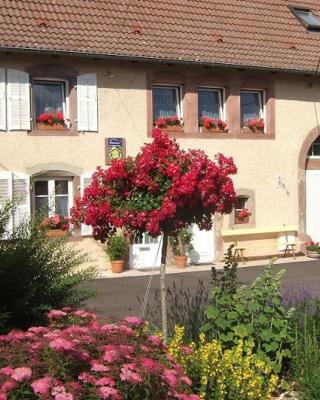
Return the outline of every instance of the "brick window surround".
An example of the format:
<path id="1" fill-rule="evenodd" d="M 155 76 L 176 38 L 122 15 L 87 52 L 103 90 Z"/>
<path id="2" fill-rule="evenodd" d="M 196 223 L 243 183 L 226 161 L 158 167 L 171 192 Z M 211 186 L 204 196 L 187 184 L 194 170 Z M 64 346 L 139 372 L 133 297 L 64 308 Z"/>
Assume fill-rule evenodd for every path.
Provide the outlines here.
<path id="1" fill-rule="evenodd" d="M 34 113 L 33 94 L 33 82 L 39 78 L 46 78 L 49 80 L 51 78 L 64 80 L 68 82 L 69 110 L 69 118 L 72 123 L 71 128 L 60 131 L 40 130 L 36 128 L 36 121 L 32 120 L 31 124 L 32 128 L 28 135 L 33 136 L 79 136 L 75 123 L 77 112 L 77 98 L 76 89 L 77 71 L 71 68 L 57 64 L 38 64 L 30 67 L 25 71 L 29 73 L 31 88 L 30 92 L 31 104 L 31 116 L 33 117 Z"/>
<path id="2" fill-rule="evenodd" d="M 216 72 L 214 71 L 199 75 L 186 75 L 179 72 L 170 71 L 159 71 L 148 74 L 147 79 L 147 123 L 148 135 L 150 138 L 153 125 L 152 85 L 181 85 L 182 89 L 182 93 L 184 132 L 170 132 L 170 137 L 183 138 L 212 139 L 242 139 L 271 140 L 275 139 L 275 109 L 274 86 L 274 80 L 272 75 L 254 75 L 252 73 L 234 71 L 222 72 Z M 224 88 L 225 102 L 225 113 L 228 126 L 228 132 L 215 133 L 199 132 L 198 121 L 198 87 L 219 88 Z M 248 89 L 260 90 L 264 92 L 264 97 L 265 101 L 264 105 L 266 130 L 264 134 L 242 132 L 240 117 L 240 90 L 250 90 Z"/>

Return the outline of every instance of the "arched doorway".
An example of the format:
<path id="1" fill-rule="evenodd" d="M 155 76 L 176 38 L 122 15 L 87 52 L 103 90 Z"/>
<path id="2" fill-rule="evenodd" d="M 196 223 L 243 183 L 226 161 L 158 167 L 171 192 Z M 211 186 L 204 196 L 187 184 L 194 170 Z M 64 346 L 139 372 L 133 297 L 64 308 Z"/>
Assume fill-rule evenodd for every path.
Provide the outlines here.
<path id="1" fill-rule="evenodd" d="M 298 187 L 299 209 L 299 226 L 300 240 L 311 240 L 320 241 L 320 127 L 316 127 L 308 134 L 303 144 L 299 155 L 298 164 Z"/>

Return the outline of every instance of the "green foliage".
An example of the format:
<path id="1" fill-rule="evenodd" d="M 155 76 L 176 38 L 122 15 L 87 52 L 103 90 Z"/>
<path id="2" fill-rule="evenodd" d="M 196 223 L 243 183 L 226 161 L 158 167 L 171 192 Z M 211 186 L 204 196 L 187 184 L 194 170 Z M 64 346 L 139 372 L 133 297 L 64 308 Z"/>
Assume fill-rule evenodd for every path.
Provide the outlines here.
<path id="1" fill-rule="evenodd" d="M 94 293 L 85 287 L 78 287 L 81 283 L 96 276 L 94 269 L 90 268 L 84 271 L 75 271 L 86 260 L 86 256 L 67 245 L 64 239 L 48 239 L 42 229 L 40 229 L 36 221 L 25 222 L 13 233 L 6 232 L 6 222 L 11 211 L 10 206 L 0 210 L 0 251 L 0 332 L 6 332 L 13 328 L 18 328 L 22 329 L 46 323 L 46 313 L 51 309 L 66 306 L 78 307 Z"/>
<path id="2" fill-rule="evenodd" d="M 125 259 L 128 253 L 128 244 L 127 239 L 123 236 L 119 235 L 115 235 L 110 237 L 106 245 L 106 253 L 109 257 L 110 261 L 123 260 Z"/>
<path id="3" fill-rule="evenodd" d="M 292 368 L 292 379 L 296 382 L 301 393 L 301 400 L 320 400 L 320 328 L 319 324 L 320 308 L 319 299 L 310 299 L 307 301 L 303 301 L 298 304 L 294 314 L 293 324 L 294 334 L 294 345 L 292 351 L 293 355 L 291 364 Z"/>
<path id="4" fill-rule="evenodd" d="M 271 265 L 250 285 L 244 285 L 237 287 L 237 265 L 232 256 L 232 250 L 229 248 L 222 276 L 213 268 L 213 287 L 210 297 L 210 303 L 206 310 L 207 323 L 202 328 L 209 338 L 219 339 L 225 348 L 231 348 L 237 345 L 240 339 L 252 339 L 255 344 L 254 352 L 259 358 L 271 360 L 276 371 L 280 371 L 284 359 L 290 357 L 290 347 L 293 341 L 289 323 L 292 311 L 287 312 L 282 305 L 282 296 L 280 290 L 280 279 L 283 273 L 273 274 Z"/>
<path id="5" fill-rule="evenodd" d="M 176 255 L 185 255 L 185 250 L 190 251 L 193 249 L 192 242 L 193 237 L 192 233 L 189 229 L 185 228 L 182 228 L 178 233 L 177 235 L 169 237 L 169 242 L 175 256 Z"/>

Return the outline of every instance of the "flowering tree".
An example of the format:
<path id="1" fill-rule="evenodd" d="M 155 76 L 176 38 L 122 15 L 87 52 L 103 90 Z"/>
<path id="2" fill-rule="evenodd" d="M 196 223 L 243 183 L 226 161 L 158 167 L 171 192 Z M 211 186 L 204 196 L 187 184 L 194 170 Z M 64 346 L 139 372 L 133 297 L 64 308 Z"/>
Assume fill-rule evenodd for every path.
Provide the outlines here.
<path id="1" fill-rule="evenodd" d="M 163 235 L 163 241 L 161 263 L 161 279 L 163 333 L 166 340 L 165 273 L 167 242 L 169 235 L 176 235 L 181 228 L 185 228 L 192 224 L 197 224 L 199 228 L 208 230 L 212 228 L 212 216 L 215 212 L 224 213 L 231 212 L 236 197 L 230 174 L 237 173 L 232 158 L 226 158 L 221 153 L 217 155 L 215 161 L 210 160 L 203 151 L 197 150 L 183 151 L 175 141 L 169 138 L 167 134 L 159 129 L 153 129 L 153 142 L 142 146 L 140 153 L 134 158 L 128 158 L 111 162 L 111 167 L 105 170 L 99 167 L 93 176 L 92 184 L 85 189 L 83 197 L 76 199 L 75 206 L 72 211 L 73 221 L 92 225 L 94 238 L 103 242 L 114 233 L 116 228 L 122 228 L 128 235 L 140 234 L 146 232 L 153 236 Z"/>

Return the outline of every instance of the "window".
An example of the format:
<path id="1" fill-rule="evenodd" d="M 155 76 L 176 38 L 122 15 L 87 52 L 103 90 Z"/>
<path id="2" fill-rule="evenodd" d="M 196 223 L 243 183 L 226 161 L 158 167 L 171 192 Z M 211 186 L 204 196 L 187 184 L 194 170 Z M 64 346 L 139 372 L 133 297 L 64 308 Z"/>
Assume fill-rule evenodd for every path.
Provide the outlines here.
<path id="1" fill-rule="evenodd" d="M 33 86 L 34 112 L 34 120 L 36 121 L 38 117 L 42 114 L 51 113 L 56 113 L 61 112 L 65 116 L 67 116 L 66 97 L 66 82 L 60 81 L 39 80 L 35 80 Z"/>
<path id="2" fill-rule="evenodd" d="M 253 119 L 264 119 L 263 104 L 263 91 L 242 90 L 240 93 L 241 120 L 241 124 L 244 125 L 248 120 Z"/>
<path id="3" fill-rule="evenodd" d="M 308 29 L 315 30 L 320 30 L 320 19 L 312 13 L 310 9 L 306 9 L 300 8 L 290 7 L 291 10 L 298 20 L 304 24 Z"/>
<path id="4" fill-rule="evenodd" d="M 308 152 L 308 157 L 319 157 L 320 159 L 320 137 L 318 137 L 313 143 L 310 148 Z"/>
<path id="5" fill-rule="evenodd" d="M 51 179 L 39 179 L 35 180 L 34 185 L 34 207 L 35 211 L 39 211 L 43 212 L 49 216 L 52 216 L 55 212 L 62 216 L 69 216 L 69 211 L 72 206 L 72 183 L 71 179 L 61 178 L 53 178 Z"/>
<path id="6" fill-rule="evenodd" d="M 198 93 L 198 115 L 199 121 L 203 116 L 210 118 L 219 119 L 223 119 L 223 103 L 222 99 L 223 97 L 223 93 L 222 89 L 199 88 Z"/>
<path id="7" fill-rule="evenodd" d="M 160 117 L 166 117 L 175 116 L 182 117 L 181 102 L 181 86 L 153 86 L 152 93 L 153 91 L 153 121 Z"/>
<path id="8" fill-rule="evenodd" d="M 238 196 L 236 200 L 235 211 L 235 224 L 249 223 L 250 211 L 248 208 L 248 200 L 249 200 L 248 196 Z"/>

